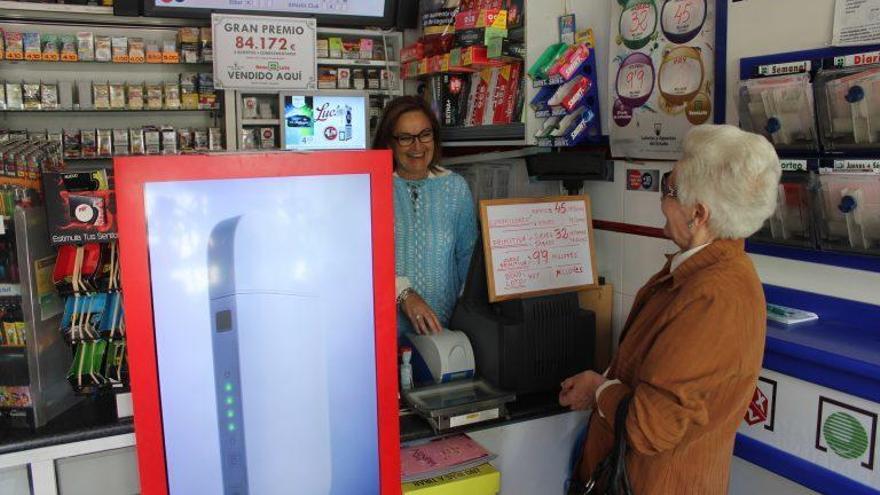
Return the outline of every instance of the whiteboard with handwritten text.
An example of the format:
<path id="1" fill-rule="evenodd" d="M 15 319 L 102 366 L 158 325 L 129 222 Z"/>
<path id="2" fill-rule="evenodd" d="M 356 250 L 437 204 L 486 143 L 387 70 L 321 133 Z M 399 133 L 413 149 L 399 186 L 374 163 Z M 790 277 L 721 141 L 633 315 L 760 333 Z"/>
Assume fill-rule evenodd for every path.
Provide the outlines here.
<path id="1" fill-rule="evenodd" d="M 486 200 L 480 202 L 481 220 L 490 302 L 508 299 L 579 290 L 597 286 L 597 278 L 593 247 L 592 223 L 589 196 L 582 195 L 553 197 Z"/>

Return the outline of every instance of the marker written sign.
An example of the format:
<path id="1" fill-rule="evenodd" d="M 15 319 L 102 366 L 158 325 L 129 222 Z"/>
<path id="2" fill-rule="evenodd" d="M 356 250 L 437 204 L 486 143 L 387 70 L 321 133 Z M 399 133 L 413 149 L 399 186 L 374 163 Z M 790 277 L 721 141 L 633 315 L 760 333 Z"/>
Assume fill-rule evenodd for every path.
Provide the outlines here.
<path id="1" fill-rule="evenodd" d="M 479 202 L 489 290 L 489 298 L 492 302 L 519 297 L 540 295 L 584 289 L 597 286 L 596 268 L 592 250 L 593 242 L 590 202 L 588 196 L 560 196 L 556 197 L 486 200 Z"/>

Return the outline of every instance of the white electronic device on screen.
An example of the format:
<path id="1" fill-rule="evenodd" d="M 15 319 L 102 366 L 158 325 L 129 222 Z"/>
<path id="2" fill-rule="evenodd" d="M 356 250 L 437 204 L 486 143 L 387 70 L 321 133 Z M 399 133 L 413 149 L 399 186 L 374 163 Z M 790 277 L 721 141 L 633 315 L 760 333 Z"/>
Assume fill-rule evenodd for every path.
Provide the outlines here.
<path id="1" fill-rule="evenodd" d="M 299 493 L 330 493 L 332 469 L 327 379 L 327 356 L 319 302 L 317 261 L 321 245 L 304 232 L 293 229 L 278 229 L 276 224 L 254 213 L 225 219 L 214 226 L 208 241 L 208 270 L 217 415 L 224 495 L 269 495 L 290 493 L 290 485 Z M 278 480 L 291 480 L 289 487 Z"/>

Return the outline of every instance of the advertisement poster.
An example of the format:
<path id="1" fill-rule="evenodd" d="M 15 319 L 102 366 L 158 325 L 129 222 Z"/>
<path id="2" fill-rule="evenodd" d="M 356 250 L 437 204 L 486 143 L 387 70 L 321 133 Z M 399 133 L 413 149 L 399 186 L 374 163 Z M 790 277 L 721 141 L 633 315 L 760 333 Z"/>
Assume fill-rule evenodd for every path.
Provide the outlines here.
<path id="1" fill-rule="evenodd" d="M 55 246 L 65 244 L 79 244 L 95 242 L 108 242 L 118 238 L 116 218 L 115 195 L 111 178 L 106 169 L 66 173 L 43 173 L 43 179 L 49 230 L 51 244 Z"/>
<path id="2" fill-rule="evenodd" d="M 612 114 L 610 137 L 613 156 L 625 158 L 674 160 L 680 157 L 683 137 L 692 126 L 712 122 L 714 77 L 715 0 L 617 0 L 612 8 L 609 79 L 609 104 Z"/>
<path id="3" fill-rule="evenodd" d="M 214 53 L 214 76 L 215 86 L 221 89 L 315 89 L 317 84 L 316 71 L 316 20 L 308 19 L 212 14 Z"/>
<path id="4" fill-rule="evenodd" d="M 880 42 L 880 0 L 836 0 L 835 5 L 833 31 L 832 45 L 840 46 L 874 44 Z"/>
<path id="5" fill-rule="evenodd" d="M 284 149 L 321 149 L 325 150 L 336 149 L 367 149 L 366 106 L 364 96 L 306 96 L 292 95 L 284 97 Z"/>

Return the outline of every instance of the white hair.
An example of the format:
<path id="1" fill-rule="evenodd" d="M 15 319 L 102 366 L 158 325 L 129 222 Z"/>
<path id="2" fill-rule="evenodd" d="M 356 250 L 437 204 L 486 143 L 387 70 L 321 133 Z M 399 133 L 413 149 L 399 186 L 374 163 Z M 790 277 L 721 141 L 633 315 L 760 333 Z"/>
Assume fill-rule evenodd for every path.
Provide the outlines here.
<path id="1" fill-rule="evenodd" d="M 763 224 L 775 211 L 777 204 L 778 187 L 781 175 L 781 166 L 774 147 L 761 135 L 750 133 L 729 125 L 701 125 L 690 129 L 683 142 L 684 155 L 677 165 L 675 180 L 679 200 L 683 206 L 691 206 L 701 203 L 710 210 L 709 229 L 716 237 L 731 239 L 746 238 L 759 230 Z"/>

